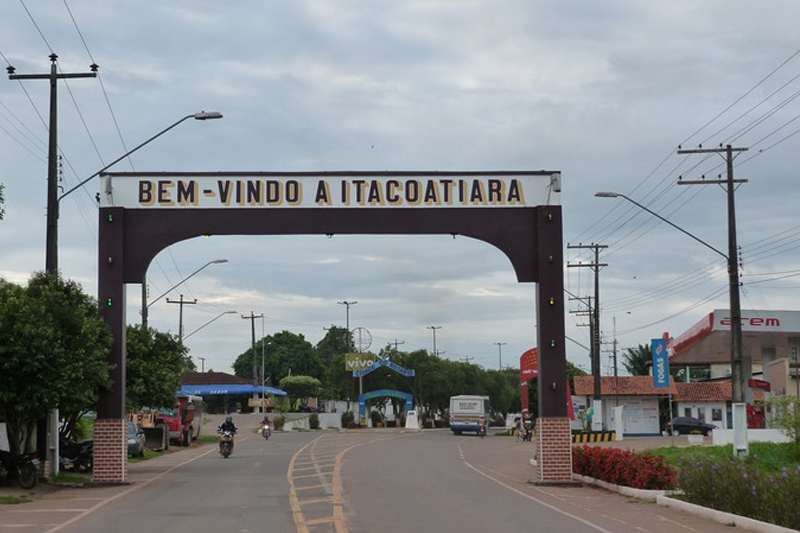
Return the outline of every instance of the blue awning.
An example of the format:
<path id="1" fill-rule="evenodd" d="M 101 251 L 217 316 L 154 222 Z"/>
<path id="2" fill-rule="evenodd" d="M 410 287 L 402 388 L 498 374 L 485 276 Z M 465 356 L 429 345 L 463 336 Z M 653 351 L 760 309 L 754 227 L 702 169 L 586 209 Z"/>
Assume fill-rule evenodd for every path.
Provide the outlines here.
<path id="1" fill-rule="evenodd" d="M 265 386 L 264 387 L 245 384 L 238 384 L 216 385 L 183 385 L 179 393 L 198 395 L 200 396 L 207 395 L 253 394 L 255 393 L 268 395 L 283 396 L 288 394 L 284 391 L 273 387 Z"/>

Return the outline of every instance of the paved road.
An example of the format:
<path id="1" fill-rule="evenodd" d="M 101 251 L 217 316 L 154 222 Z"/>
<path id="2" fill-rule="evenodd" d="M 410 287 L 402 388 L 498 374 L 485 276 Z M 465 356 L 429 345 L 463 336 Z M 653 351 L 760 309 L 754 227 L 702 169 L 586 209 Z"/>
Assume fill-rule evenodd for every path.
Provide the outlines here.
<path id="1" fill-rule="evenodd" d="M 168 531 L 172 533 L 225 532 L 371 533 L 455 531 L 472 532 L 500 531 L 629 532 L 730 532 L 730 528 L 681 512 L 631 500 L 602 490 L 583 487 L 541 487 L 528 483 L 533 470 L 528 461 L 533 455 L 533 446 L 510 438 L 457 436 L 441 430 L 410 434 L 393 431 L 279 433 L 267 442 L 245 429 L 241 432 L 233 457 L 222 460 L 213 446 L 197 447 L 130 466 L 132 486 L 65 489 L 39 496 L 33 503 L 0 507 L 0 532 L 71 533 Z"/>

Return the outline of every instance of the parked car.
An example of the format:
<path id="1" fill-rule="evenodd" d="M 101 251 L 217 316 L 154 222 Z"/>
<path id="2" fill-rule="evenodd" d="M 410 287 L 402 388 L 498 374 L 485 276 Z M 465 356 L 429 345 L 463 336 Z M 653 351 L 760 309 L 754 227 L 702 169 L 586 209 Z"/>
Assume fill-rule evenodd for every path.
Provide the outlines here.
<path id="1" fill-rule="evenodd" d="M 128 424 L 128 455 L 134 457 L 143 457 L 145 450 L 145 435 L 143 429 L 138 426 L 135 422 L 129 421 Z"/>
<path id="2" fill-rule="evenodd" d="M 676 434 L 689 434 L 695 431 L 699 431 L 702 435 L 707 436 L 712 430 L 718 427 L 715 425 L 706 423 L 692 417 L 676 417 L 671 422 L 667 422 L 667 433 L 671 435 L 673 434 L 673 428 Z"/>

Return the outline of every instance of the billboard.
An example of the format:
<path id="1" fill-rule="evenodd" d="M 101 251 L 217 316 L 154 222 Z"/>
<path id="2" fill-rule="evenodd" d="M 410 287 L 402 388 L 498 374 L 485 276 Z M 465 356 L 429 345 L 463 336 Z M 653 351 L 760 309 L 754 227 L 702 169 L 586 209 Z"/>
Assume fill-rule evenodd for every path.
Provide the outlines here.
<path id="1" fill-rule="evenodd" d="M 654 387 L 658 388 L 669 387 L 670 383 L 669 369 L 667 347 L 667 343 L 665 339 L 651 339 L 651 346 L 653 369 L 653 373 Z"/>
<path id="2" fill-rule="evenodd" d="M 376 363 L 376 358 L 375 354 L 367 353 L 347 353 L 345 357 L 346 371 L 355 371 L 364 370 Z"/>

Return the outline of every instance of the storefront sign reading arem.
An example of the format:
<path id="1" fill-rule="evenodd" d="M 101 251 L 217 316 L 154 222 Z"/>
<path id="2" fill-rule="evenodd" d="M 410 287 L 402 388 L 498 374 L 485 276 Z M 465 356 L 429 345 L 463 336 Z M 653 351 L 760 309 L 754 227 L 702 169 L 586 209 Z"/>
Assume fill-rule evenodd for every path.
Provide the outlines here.
<path id="1" fill-rule="evenodd" d="M 236 173 L 109 173 L 104 175 L 105 185 L 101 200 L 101 207 L 152 208 L 164 209 L 177 208 L 400 208 L 532 207 L 543 205 L 558 205 L 560 201 L 560 174 L 556 172 L 524 173 L 505 172 L 457 173 L 419 173 L 377 172 L 301 174 L 283 173 Z"/>

